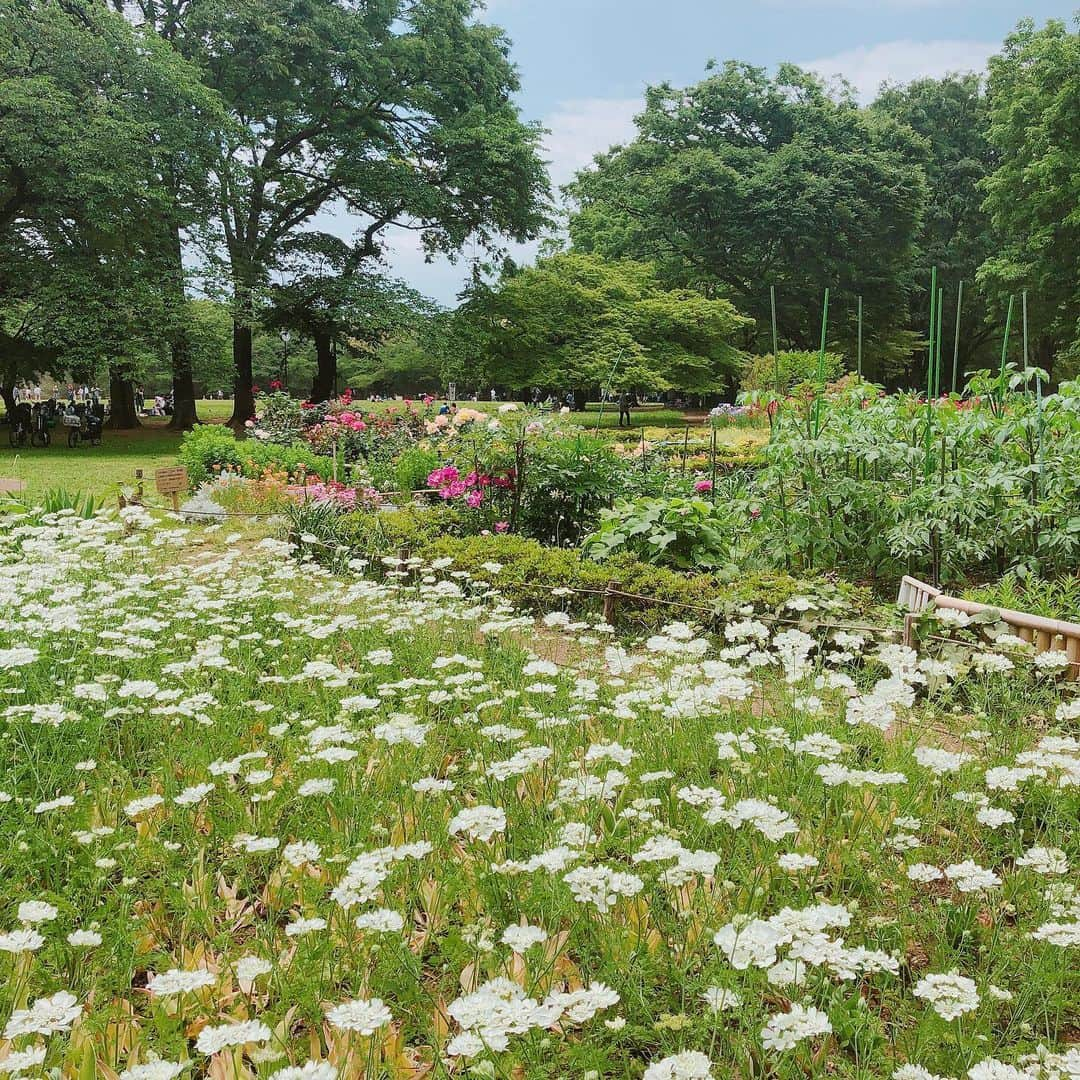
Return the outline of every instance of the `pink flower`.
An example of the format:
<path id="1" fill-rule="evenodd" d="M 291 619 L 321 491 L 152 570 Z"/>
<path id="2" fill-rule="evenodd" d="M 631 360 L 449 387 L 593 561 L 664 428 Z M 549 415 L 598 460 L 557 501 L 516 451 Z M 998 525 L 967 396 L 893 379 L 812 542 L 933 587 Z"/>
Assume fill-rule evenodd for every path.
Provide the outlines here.
<path id="1" fill-rule="evenodd" d="M 468 493 L 465 500 L 467 505 L 471 508 L 475 509 L 481 505 L 483 501 L 483 492 L 479 489 L 474 489 Z"/>
<path id="2" fill-rule="evenodd" d="M 494 529 L 497 534 L 506 533 L 509 529 L 509 522 L 505 521 L 499 521 L 494 524 Z"/>
<path id="3" fill-rule="evenodd" d="M 710 492 L 713 488 L 713 484 L 711 480 L 703 479 L 694 483 L 694 490 L 698 492 Z"/>

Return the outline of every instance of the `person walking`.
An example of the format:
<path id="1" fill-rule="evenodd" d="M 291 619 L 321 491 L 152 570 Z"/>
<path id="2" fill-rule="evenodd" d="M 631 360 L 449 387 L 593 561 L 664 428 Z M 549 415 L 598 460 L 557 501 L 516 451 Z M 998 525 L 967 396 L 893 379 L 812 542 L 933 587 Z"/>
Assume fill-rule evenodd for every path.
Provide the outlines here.
<path id="1" fill-rule="evenodd" d="M 620 392 L 618 400 L 619 410 L 619 427 L 628 426 L 632 426 L 632 421 L 630 407 L 631 398 L 629 393 L 625 390 Z"/>

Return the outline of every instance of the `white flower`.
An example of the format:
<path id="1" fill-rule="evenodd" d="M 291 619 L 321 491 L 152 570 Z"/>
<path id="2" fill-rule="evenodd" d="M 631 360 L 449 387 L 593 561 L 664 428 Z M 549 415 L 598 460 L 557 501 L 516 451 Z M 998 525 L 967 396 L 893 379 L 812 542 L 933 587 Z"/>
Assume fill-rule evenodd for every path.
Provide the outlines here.
<path id="1" fill-rule="evenodd" d="M 55 906 L 43 901 L 27 901 L 19 904 L 17 914 L 18 920 L 27 925 L 33 925 L 54 920 L 58 914 L 58 910 Z"/>
<path id="2" fill-rule="evenodd" d="M 705 991 L 701 995 L 708 1008 L 715 1012 L 737 1009 L 742 1005 L 742 999 L 736 992 L 725 988 L 712 986 Z"/>
<path id="3" fill-rule="evenodd" d="M 575 899 L 583 903 L 592 903 L 602 914 L 614 906 L 620 896 L 629 897 L 637 894 L 644 886 L 643 880 L 632 874 L 614 870 L 603 865 L 579 867 L 565 875 L 563 879 L 570 887 Z"/>
<path id="4" fill-rule="evenodd" d="M 914 863 L 908 866 L 906 873 L 909 880 L 921 883 L 928 883 L 932 881 L 941 879 L 944 875 L 941 869 L 933 865 L 922 863 Z"/>
<path id="5" fill-rule="evenodd" d="M 321 849 L 319 845 L 313 842 L 298 841 L 289 844 L 283 849 L 282 856 L 283 860 L 290 865 L 297 868 L 309 863 L 317 862 L 321 856 Z"/>
<path id="6" fill-rule="evenodd" d="M 505 812 L 501 808 L 484 805 L 476 806 L 462 809 L 449 821 L 448 830 L 451 836 L 464 832 L 471 838 L 486 842 L 491 840 L 496 833 L 505 831 L 507 823 Z"/>
<path id="7" fill-rule="evenodd" d="M 777 860 L 779 866 L 784 870 L 790 872 L 798 872 L 819 866 L 819 861 L 815 856 L 798 853 L 786 853 L 779 856 Z"/>
<path id="8" fill-rule="evenodd" d="M 366 1036 L 371 1035 L 377 1029 L 391 1023 L 392 1013 L 378 997 L 367 1000 L 359 999 L 346 1002 L 333 1007 L 326 1012 L 327 1018 L 333 1027 L 343 1030 L 354 1031 Z"/>
<path id="9" fill-rule="evenodd" d="M 1047 875 L 1062 875 L 1068 873 L 1068 864 L 1065 852 L 1061 849 L 1042 846 L 1036 846 L 1031 848 L 1022 856 L 1015 861 L 1017 866 L 1030 868 L 1037 873 Z"/>
<path id="10" fill-rule="evenodd" d="M 665 1058 L 648 1066 L 643 1075 L 643 1080 L 710 1080 L 713 1076 L 711 1069 L 711 1062 L 707 1055 L 697 1051 L 685 1051 Z"/>
<path id="11" fill-rule="evenodd" d="M 33 928 L 27 927 L 0 934 L 0 951 L 17 955 L 22 953 L 33 952 L 42 947 L 45 942 L 45 938 Z"/>
<path id="12" fill-rule="evenodd" d="M 370 912 L 363 913 L 356 918 L 355 923 L 358 929 L 379 932 L 398 932 L 404 927 L 404 919 L 400 913 L 390 909 L 377 909 Z"/>
<path id="13" fill-rule="evenodd" d="M 94 947 L 100 945 L 102 941 L 102 935 L 94 931 L 81 929 L 70 932 L 67 936 L 67 940 L 69 944 L 75 947 Z"/>
<path id="14" fill-rule="evenodd" d="M 124 812 L 130 817 L 134 818 L 155 808 L 163 804 L 165 799 L 160 795 L 156 794 L 153 794 L 130 801 L 124 808 Z"/>
<path id="15" fill-rule="evenodd" d="M 945 875 L 962 893 L 980 891 L 999 886 L 1002 880 L 992 871 L 982 867 L 971 860 L 965 860 L 964 862 L 947 866 L 944 871 Z"/>
<path id="16" fill-rule="evenodd" d="M 310 1061 L 301 1066 L 290 1066 L 272 1073 L 269 1080 L 336 1080 L 338 1074 L 336 1069 L 332 1063 L 324 1061 Z"/>
<path id="17" fill-rule="evenodd" d="M 251 983 L 257 978 L 273 970 L 273 966 L 269 961 L 257 956 L 244 956 L 237 960 L 234 966 L 237 977 L 241 982 Z"/>
<path id="18" fill-rule="evenodd" d="M 69 1029 L 79 1017 L 82 1010 L 73 994 L 61 990 L 50 997 L 39 998 L 28 1008 L 15 1010 L 4 1030 L 4 1039 L 14 1039 L 21 1035 L 34 1034 L 48 1035 Z"/>
<path id="19" fill-rule="evenodd" d="M 214 790 L 214 784 L 210 783 L 191 786 L 186 788 L 177 796 L 172 800 L 176 805 L 183 806 L 195 805 L 200 802 L 209 794 Z"/>
<path id="20" fill-rule="evenodd" d="M 977 1008 L 980 1000 L 974 981 L 961 975 L 954 970 L 944 974 L 930 974 L 919 980 L 913 991 L 914 996 L 929 1002 L 938 1015 L 947 1020 L 952 1020 Z"/>
<path id="21" fill-rule="evenodd" d="M 829 1033 L 833 1030 L 827 1015 L 813 1006 L 805 1007 L 794 1002 L 789 1012 L 772 1015 L 760 1034 L 765 1049 L 781 1052 L 791 1049 L 802 1039 Z"/>
<path id="22" fill-rule="evenodd" d="M 199 1033 L 195 1048 L 202 1054 L 213 1055 L 226 1048 L 270 1041 L 273 1036 L 271 1029 L 259 1021 L 251 1020 L 206 1027 Z"/>
<path id="23" fill-rule="evenodd" d="M 26 647 L 14 647 L 16 648 L 0 649 L 0 670 L 7 670 L 12 668 L 26 666 L 35 662 L 39 655 L 37 650 Z"/>
<path id="24" fill-rule="evenodd" d="M 164 1060 L 154 1060 L 130 1067 L 119 1074 L 118 1080 L 174 1080 L 182 1074 L 189 1066 L 190 1062 L 175 1063 Z"/>
<path id="25" fill-rule="evenodd" d="M 42 1064 L 46 1056 L 47 1048 L 43 1046 L 36 1046 L 20 1051 L 10 1051 L 0 1063 L 0 1071 L 16 1077 Z"/>
<path id="26" fill-rule="evenodd" d="M 285 934 L 289 937 L 298 937 L 325 929 L 327 925 L 326 919 L 319 917 L 312 917 L 308 918 L 300 917 L 285 926 Z"/>
<path id="27" fill-rule="evenodd" d="M 504 931 L 501 939 L 502 943 L 511 947 L 513 951 L 522 954 L 529 948 L 534 945 L 540 944 L 547 940 L 547 933 L 542 928 L 529 925 L 518 925 L 514 924 L 507 927 Z"/>
<path id="28" fill-rule="evenodd" d="M 216 984 L 218 976 L 204 968 L 194 970 L 172 969 L 160 974 L 151 975 L 147 982 L 147 990 L 157 995 L 168 996 L 192 992 Z"/>

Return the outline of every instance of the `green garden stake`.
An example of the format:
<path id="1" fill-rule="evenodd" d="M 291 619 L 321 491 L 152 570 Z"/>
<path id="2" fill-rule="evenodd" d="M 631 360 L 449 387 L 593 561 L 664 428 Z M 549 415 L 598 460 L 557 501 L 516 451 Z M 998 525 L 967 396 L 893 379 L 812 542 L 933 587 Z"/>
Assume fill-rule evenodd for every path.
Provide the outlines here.
<path id="1" fill-rule="evenodd" d="M 1014 303 L 1014 296 L 1010 295 L 1004 336 L 1002 350 L 999 377 L 1002 384 L 1002 398 L 1004 398 L 1004 381 L 1011 325 Z"/>
<path id="2" fill-rule="evenodd" d="M 1023 352 L 1024 372 L 1026 377 L 1029 368 L 1029 349 L 1028 326 L 1027 303 L 1027 290 L 1022 290 L 1022 320 Z M 1030 395 L 1026 378 L 1025 379 L 1025 395 Z"/>
<path id="3" fill-rule="evenodd" d="M 944 292 L 943 288 L 939 288 L 937 310 L 937 323 L 935 353 L 935 398 L 940 397 L 941 385 L 942 351 L 942 336 L 943 300 Z"/>
<path id="4" fill-rule="evenodd" d="M 824 372 L 829 302 L 829 288 L 825 287 L 824 295 L 821 335 L 821 342 L 819 356 L 817 384 L 817 393 L 814 404 L 814 436 L 818 437 L 820 430 L 820 409 L 824 388 Z"/>
<path id="5" fill-rule="evenodd" d="M 857 373 L 860 383 L 862 379 L 862 364 L 863 342 L 863 299 L 861 295 L 858 298 L 858 335 L 857 358 Z"/>
<path id="6" fill-rule="evenodd" d="M 928 478 L 932 472 L 931 457 L 931 438 L 933 383 L 935 362 L 934 351 L 936 336 L 936 312 L 938 295 L 937 280 L 937 269 L 935 265 L 932 269 L 930 292 L 930 310 L 927 364 L 927 380 L 924 440 L 924 473 Z"/>
<path id="7" fill-rule="evenodd" d="M 937 269 L 935 265 L 932 269 L 930 295 L 930 310 L 929 337 L 927 361 L 928 366 L 927 379 L 927 402 L 932 398 L 934 359 L 935 325 L 937 294 Z"/>
<path id="8" fill-rule="evenodd" d="M 963 293 L 963 282 L 961 279 L 958 289 L 957 310 L 954 337 L 954 353 L 953 357 L 951 389 L 954 394 L 957 392 L 958 370 L 958 362 L 960 339 L 961 316 Z"/>
<path id="9" fill-rule="evenodd" d="M 775 285 L 770 285 L 770 292 L 771 314 L 772 338 L 772 346 L 774 359 L 775 379 L 775 391 L 779 395 L 781 389 L 780 384 L 780 368 L 778 354 L 778 344 Z"/>

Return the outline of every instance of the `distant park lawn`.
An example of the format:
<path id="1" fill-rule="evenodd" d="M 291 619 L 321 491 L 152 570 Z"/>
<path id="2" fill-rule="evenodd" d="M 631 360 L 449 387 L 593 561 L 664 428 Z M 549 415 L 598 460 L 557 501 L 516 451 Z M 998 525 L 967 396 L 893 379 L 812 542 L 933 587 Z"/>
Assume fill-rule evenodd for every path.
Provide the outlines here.
<path id="1" fill-rule="evenodd" d="M 132 431 L 104 431 L 101 447 L 82 445 L 75 449 L 68 449 L 63 428 L 58 426 L 53 432 L 54 443 L 48 448 L 24 448 L 17 451 L 9 447 L 7 426 L 0 427 L 0 477 L 25 480 L 27 495 L 59 488 L 106 497 L 118 492 L 120 485 L 133 483 L 136 469 L 141 468 L 151 482 L 154 469 L 174 464 L 181 435 L 166 429 L 166 418 L 144 417 L 140 428 Z M 223 421 L 231 414 L 232 402 L 226 399 L 198 402 L 198 414 L 203 421 Z"/>
<path id="2" fill-rule="evenodd" d="M 136 470 L 141 468 L 151 489 L 153 470 L 175 463 L 181 435 L 166 429 L 166 418 L 142 417 L 142 427 L 133 431 L 105 431 L 101 447 L 81 445 L 76 449 L 68 449 L 62 427 L 54 429 L 54 443 L 48 448 L 25 448 L 15 452 L 7 445 L 7 427 L 0 427 L 0 477 L 23 480 L 29 495 L 58 488 L 91 493 L 99 497 L 113 497 L 121 486 L 134 483 Z M 687 423 L 700 424 L 702 417 L 656 406 L 633 409 L 633 428 L 683 428 Z M 618 428 L 618 406 L 591 403 L 586 412 L 569 413 L 568 420 L 587 429 L 596 426 L 605 430 Z M 198 403 L 199 418 L 207 422 L 223 422 L 231 415 L 231 400 L 203 400 Z M 503 402 L 474 401 L 459 401 L 459 407 L 494 413 Z M 369 402 L 359 400 L 358 407 L 365 411 L 381 411 L 404 404 L 400 401 Z"/>

